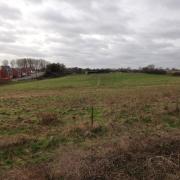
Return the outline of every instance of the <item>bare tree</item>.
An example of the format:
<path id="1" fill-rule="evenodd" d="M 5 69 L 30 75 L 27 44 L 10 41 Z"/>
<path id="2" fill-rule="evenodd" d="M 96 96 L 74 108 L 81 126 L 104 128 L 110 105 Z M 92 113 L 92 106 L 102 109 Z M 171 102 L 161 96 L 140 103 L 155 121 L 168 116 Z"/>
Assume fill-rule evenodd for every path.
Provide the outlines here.
<path id="1" fill-rule="evenodd" d="M 28 62 L 26 58 L 22 59 L 17 59 L 16 62 L 18 67 L 21 68 L 27 68 L 28 66 Z"/>
<path id="2" fill-rule="evenodd" d="M 9 65 L 9 61 L 7 60 L 3 60 L 2 63 L 3 66 L 8 66 Z"/>
<path id="3" fill-rule="evenodd" d="M 45 71 L 46 67 L 49 63 L 48 61 L 41 59 L 40 59 L 24 58 L 22 59 L 18 59 L 16 60 L 16 64 L 18 68 L 23 68 L 27 70 L 29 68 L 34 71 L 36 72 L 41 71 Z"/>
<path id="4" fill-rule="evenodd" d="M 14 68 L 15 68 L 16 64 L 16 61 L 15 60 L 11 60 L 10 63 L 11 67 Z"/>

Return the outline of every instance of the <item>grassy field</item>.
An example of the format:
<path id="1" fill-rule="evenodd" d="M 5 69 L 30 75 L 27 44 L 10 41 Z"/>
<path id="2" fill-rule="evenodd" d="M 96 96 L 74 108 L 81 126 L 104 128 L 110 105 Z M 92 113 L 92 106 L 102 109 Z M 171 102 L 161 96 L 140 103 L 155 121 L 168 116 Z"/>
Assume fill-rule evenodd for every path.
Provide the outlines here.
<path id="1" fill-rule="evenodd" d="M 180 78 L 166 75 L 156 75 L 125 73 L 109 73 L 111 74 L 75 75 L 53 79 L 14 83 L 0 86 L 0 178 L 5 179 L 21 178 L 22 179 L 114 179 L 176 179 L 180 178 L 180 158 L 179 154 L 180 150 Z M 92 125 L 92 106 L 94 109 L 93 116 L 95 121 Z"/>

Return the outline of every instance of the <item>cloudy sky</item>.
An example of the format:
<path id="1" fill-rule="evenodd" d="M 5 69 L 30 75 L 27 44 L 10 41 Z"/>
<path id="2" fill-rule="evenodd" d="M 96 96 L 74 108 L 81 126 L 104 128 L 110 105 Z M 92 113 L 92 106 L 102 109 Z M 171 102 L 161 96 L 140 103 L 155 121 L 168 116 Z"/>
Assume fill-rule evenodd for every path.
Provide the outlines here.
<path id="1" fill-rule="evenodd" d="M 140 67 L 150 64 L 154 64 L 160 67 L 176 67 L 180 68 L 180 0 L 0 0 L 0 62 L 4 59 L 10 59 L 26 57 L 43 58 L 52 61 L 63 63 L 68 66 L 91 67 L 109 67 L 113 68 L 124 67 Z"/>

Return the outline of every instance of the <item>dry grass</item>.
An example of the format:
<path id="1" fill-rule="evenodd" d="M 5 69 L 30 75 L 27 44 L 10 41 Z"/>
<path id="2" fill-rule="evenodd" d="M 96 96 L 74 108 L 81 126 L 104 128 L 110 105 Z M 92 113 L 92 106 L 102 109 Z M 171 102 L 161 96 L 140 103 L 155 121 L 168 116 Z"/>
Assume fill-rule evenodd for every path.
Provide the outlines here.
<path id="1" fill-rule="evenodd" d="M 1 179 L 0 177 L 1 180 L 48 180 L 48 177 L 46 177 L 46 169 L 44 167 L 38 166 L 39 167 L 35 166 L 37 167 L 21 168 L 16 168 L 13 170 L 9 171 L 8 175 L 3 175 Z"/>
<path id="2" fill-rule="evenodd" d="M 138 138 L 129 139 L 129 137 L 124 137 L 124 140 L 120 141 L 119 143 L 113 144 L 104 145 L 100 147 L 93 147 L 88 151 L 69 151 L 61 156 L 59 158 L 53 165 L 51 175 L 55 179 L 57 179 L 64 176 L 64 179 L 84 180 L 97 179 L 102 179 L 106 180 L 113 179 L 115 180 L 120 179 L 158 179 L 167 179 L 171 176 L 171 179 L 180 179 L 180 153 L 179 155 L 180 147 L 180 136 L 169 137 L 166 137 L 167 139 L 160 137 Z M 125 143 L 128 139 L 130 141 Z M 126 147 L 125 149 L 124 144 Z"/>
<path id="3" fill-rule="evenodd" d="M 4 176 L 4 179 L 16 179 L 29 180 L 33 178 L 40 180 L 45 180 L 49 179 L 56 180 L 60 179 L 73 180 L 94 180 L 98 179 L 102 180 L 106 180 L 113 179 L 111 180 L 126 179 L 145 179 L 150 180 L 171 179 L 175 180 L 180 178 L 180 134 L 176 135 L 168 135 L 161 137 L 154 136 L 150 137 L 135 137 L 125 136 L 121 138 L 118 142 L 114 143 L 105 144 L 100 146 L 93 146 L 88 150 L 84 150 L 68 148 L 64 149 L 64 152 L 56 155 L 56 159 L 51 163 L 47 165 L 41 166 L 34 168 L 28 168 L 21 170 L 16 169 L 8 174 Z"/>
<path id="4" fill-rule="evenodd" d="M 56 113 L 44 112 L 45 113 L 41 113 L 37 116 L 40 118 L 40 124 L 43 125 L 52 125 L 58 122 L 58 118 Z"/>
<path id="5" fill-rule="evenodd" d="M 15 136 L 6 136 L 0 137 L 0 150 L 9 148 L 16 147 L 20 145 L 23 145 L 31 140 L 31 138 L 25 135 L 17 135 Z"/>
<path id="6" fill-rule="evenodd" d="M 66 179 L 155 179 L 179 179 L 179 169 L 180 135 L 174 133 L 179 131 L 180 125 L 180 115 L 179 111 L 180 105 L 180 90 L 180 86 L 172 80 L 172 83 L 168 85 L 148 83 L 144 87 L 140 80 L 138 80 L 138 86 L 135 79 L 131 81 L 128 87 L 122 85 L 129 80 L 125 78 L 121 83 L 118 78 L 115 78 L 118 82 L 113 83 L 106 79 L 105 85 L 96 87 L 92 86 L 81 86 L 81 80 L 76 85 L 73 81 L 75 88 L 61 87 L 61 83 L 55 82 L 53 88 L 49 88 L 48 79 L 44 89 L 44 81 L 38 89 L 33 83 L 5 87 L 6 91 L 1 89 L 0 108 L 0 177 L 3 179 L 61 179 L 62 175 Z M 94 126 L 90 127 L 92 104 L 94 107 Z M 154 76 L 154 80 L 158 81 L 159 76 Z"/>
<path id="7" fill-rule="evenodd" d="M 80 123 L 75 125 L 71 125 L 66 128 L 65 128 L 63 133 L 65 137 L 72 137 L 76 138 L 74 137 L 85 138 L 92 138 L 100 135 L 105 133 L 106 131 L 106 127 L 102 126 L 97 123 L 94 123 L 92 127 L 90 124 L 91 123 L 85 122 L 84 123 Z"/>

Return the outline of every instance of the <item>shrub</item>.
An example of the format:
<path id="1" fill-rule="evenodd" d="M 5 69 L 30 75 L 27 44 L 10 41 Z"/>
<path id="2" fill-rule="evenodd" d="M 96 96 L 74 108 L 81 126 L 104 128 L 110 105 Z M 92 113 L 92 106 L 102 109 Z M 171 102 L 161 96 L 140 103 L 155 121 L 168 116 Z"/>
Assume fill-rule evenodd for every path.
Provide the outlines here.
<path id="1" fill-rule="evenodd" d="M 48 64 L 46 68 L 46 72 L 45 76 L 50 77 L 56 77 L 61 76 L 65 74 L 66 74 L 66 68 L 64 64 L 58 64 L 60 63 L 55 64 L 57 63 L 51 63 L 53 64 Z"/>
<path id="2" fill-rule="evenodd" d="M 152 74 L 167 74 L 167 71 L 163 69 L 155 69 L 143 68 L 143 70 L 141 70 L 145 73 Z"/>
<path id="3" fill-rule="evenodd" d="M 176 71 L 178 72 L 173 72 L 172 75 L 175 76 L 180 76 L 180 71 Z"/>
<path id="4" fill-rule="evenodd" d="M 40 124 L 44 125 L 48 125 L 55 124 L 58 120 L 57 114 L 53 113 L 41 113 L 40 116 Z"/>

